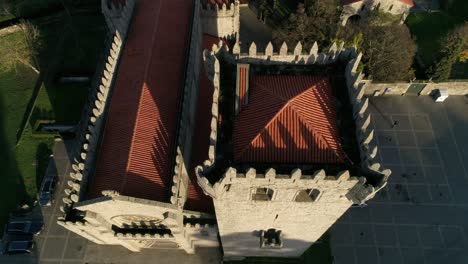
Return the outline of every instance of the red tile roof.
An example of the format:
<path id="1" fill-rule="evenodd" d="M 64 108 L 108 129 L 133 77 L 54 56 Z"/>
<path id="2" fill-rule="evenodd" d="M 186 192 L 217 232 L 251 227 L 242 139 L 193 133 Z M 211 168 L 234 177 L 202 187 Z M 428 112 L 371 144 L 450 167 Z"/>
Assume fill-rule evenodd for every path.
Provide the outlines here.
<path id="1" fill-rule="evenodd" d="M 240 66 L 239 69 L 239 106 L 238 111 L 240 112 L 244 106 L 246 102 L 246 93 L 248 82 L 247 77 L 248 79 L 248 68 L 244 66 Z"/>
<path id="2" fill-rule="evenodd" d="M 129 196 L 161 201 L 167 201 L 169 197 L 175 152 L 180 100 L 184 83 L 185 53 L 187 48 L 193 7 L 191 0 L 176 0 L 166 1 L 140 0 L 136 9 L 135 19 L 130 29 L 119 67 L 117 78 L 115 83 L 105 126 L 93 184 L 90 191 L 91 196 L 100 196 L 102 190 L 112 189 Z M 177 16 L 173 15 L 173 10 L 177 10 Z"/>
<path id="3" fill-rule="evenodd" d="M 322 77 L 302 76 L 255 76 L 250 79 L 249 102 L 237 116 L 234 125 L 233 141 L 234 149 L 234 158 L 236 162 L 265 163 L 290 163 L 337 164 L 345 161 L 336 124 L 336 112 L 334 108 L 334 100 L 328 79 Z"/>
<path id="4" fill-rule="evenodd" d="M 342 5 L 346 5 L 358 2 L 361 2 L 365 0 L 341 0 Z M 401 2 L 410 6 L 414 6 L 414 4 L 413 0 L 395 0 Z"/>
<path id="5" fill-rule="evenodd" d="M 210 213 L 214 213 L 214 208 L 212 200 L 209 196 L 205 195 L 197 183 L 195 172 L 195 167 L 203 164 L 204 161 L 208 159 L 208 152 L 210 141 L 209 139 L 211 131 L 211 109 L 213 101 L 214 84 L 206 76 L 203 60 L 200 75 L 199 90 L 195 131 L 193 140 L 192 153 L 192 159 L 189 173 L 191 180 L 188 191 L 188 197 L 185 208 L 189 210 L 200 211 Z M 218 44 L 219 38 L 206 34 L 203 37 L 202 50 L 206 49 L 211 50 L 212 44 Z"/>

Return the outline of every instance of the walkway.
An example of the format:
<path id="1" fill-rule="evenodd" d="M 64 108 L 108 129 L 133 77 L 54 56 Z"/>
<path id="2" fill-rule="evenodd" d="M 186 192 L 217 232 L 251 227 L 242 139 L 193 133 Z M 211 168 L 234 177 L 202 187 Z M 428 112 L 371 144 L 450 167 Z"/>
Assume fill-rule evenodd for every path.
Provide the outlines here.
<path id="1" fill-rule="evenodd" d="M 373 124 L 376 130 L 376 141 L 379 146 L 379 156 L 384 166 L 393 170 L 386 190 L 380 193 L 364 208 L 352 208 L 331 228 L 332 250 L 337 264 L 346 263 L 372 264 L 401 263 L 427 264 L 438 263 L 464 264 L 468 263 L 468 129 L 468 98 L 461 96 L 451 96 L 443 103 L 436 103 L 428 96 L 387 96 L 371 98 L 372 102 L 369 106 L 373 114 Z M 399 121 L 395 128 L 391 128 L 392 121 Z"/>

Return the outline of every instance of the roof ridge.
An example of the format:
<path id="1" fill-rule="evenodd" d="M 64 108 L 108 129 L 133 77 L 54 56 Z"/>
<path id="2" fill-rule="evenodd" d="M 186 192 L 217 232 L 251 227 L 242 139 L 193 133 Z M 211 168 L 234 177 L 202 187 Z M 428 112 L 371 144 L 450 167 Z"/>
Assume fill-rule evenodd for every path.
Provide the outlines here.
<path id="1" fill-rule="evenodd" d="M 281 96 L 276 93 L 272 92 L 271 90 L 266 88 L 263 84 L 256 84 L 258 85 L 257 87 L 262 90 L 275 97 L 275 98 L 280 100 L 284 102 L 285 103 L 289 103 L 287 102 L 293 99 L 289 99 L 289 100 Z M 266 77 L 264 76 L 263 76 L 261 77 Z"/>
<path id="2" fill-rule="evenodd" d="M 285 103 L 277 113 L 267 122 L 265 126 L 262 126 L 262 128 L 256 135 L 242 150 L 239 155 L 239 157 L 243 156 L 244 153 L 259 136 L 275 121 L 279 115 L 281 115 L 285 109 L 287 109 L 295 99 L 301 96 L 310 89 L 316 85 L 313 85 L 298 94 L 291 99 L 290 100 L 286 100 L 283 98 L 281 98 L 284 103 L 285 101 Z M 263 84 L 259 86 L 263 87 Z M 263 90 L 267 90 L 269 89 L 265 89 Z M 297 113 L 295 109 L 294 111 Z"/>
<path id="3" fill-rule="evenodd" d="M 317 137 L 328 146 L 330 150 L 331 150 L 336 154 L 336 153 L 335 149 L 331 146 L 328 140 L 324 137 L 322 133 L 320 133 L 316 132 L 316 127 L 311 125 L 307 118 L 304 118 L 300 112 L 301 111 L 298 111 L 296 107 L 292 106 L 291 107 L 291 108 L 297 115 L 300 120 L 304 122 L 302 123 L 309 128 L 310 128 L 311 132 L 313 133 L 314 137 Z M 340 156 L 339 155 L 335 155 L 338 156 Z"/>

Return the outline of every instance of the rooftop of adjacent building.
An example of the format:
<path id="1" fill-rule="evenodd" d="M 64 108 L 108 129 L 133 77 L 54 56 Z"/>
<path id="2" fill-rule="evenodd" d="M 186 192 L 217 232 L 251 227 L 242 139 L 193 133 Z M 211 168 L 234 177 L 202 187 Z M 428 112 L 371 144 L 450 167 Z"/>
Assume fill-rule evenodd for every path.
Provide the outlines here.
<path id="1" fill-rule="evenodd" d="M 108 111 L 93 182 L 90 188 L 90 197 L 100 197 L 103 190 L 114 190 L 123 195 L 166 202 L 168 201 L 172 182 L 180 106 L 184 82 L 186 58 L 189 42 L 193 4 L 192 0 L 176 0 L 166 1 L 140 0 L 137 5 L 119 67 Z M 177 16 L 173 16 L 173 10 L 177 10 Z M 162 36 L 165 41 L 160 41 Z"/>

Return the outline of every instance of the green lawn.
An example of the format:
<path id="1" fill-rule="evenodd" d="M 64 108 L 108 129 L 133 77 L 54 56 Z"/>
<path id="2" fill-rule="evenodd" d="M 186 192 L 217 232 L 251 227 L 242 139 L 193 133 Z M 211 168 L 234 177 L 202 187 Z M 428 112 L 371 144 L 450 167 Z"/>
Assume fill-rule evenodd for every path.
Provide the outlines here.
<path id="1" fill-rule="evenodd" d="M 25 112 L 38 76 L 33 70 L 20 64 L 14 69 L 7 70 L 5 67 L 5 60 L 11 59 L 8 54 L 12 45 L 26 45 L 23 32 L 17 32 L 5 35 L 0 38 L 0 56 L 3 60 L 0 61 L 0 145 L 3 149 L 0 153 L 0 167 L 2 167 L 0 193 L 0 233 L 4 225 L 10 211 L 21 203 L 26 203 L 30 202 L 35 198 L 38 186 L 38 182 L 41 180 L 50 150 L 52 138 L 45 138 L 37 139 L 32 137 L 29 130 L 25 131 L 24 140 L 16 147 L 16 134 L 19 128 Z"/>
<path id="2" fill-rule="evenodd" d="M 3 149 L 0 153 L 0 166 L 2 167 L 0 191 L 0 234 L 9 214 L 14 208 L 22 203 L 31 203 L 35 198 L 46 168 L 53 143 L 54 134 L 45 135 L 34 132 L 32 126 L 33 122 L 28 122 L 19 142 L 16 145 L 16 135 L 25 114 L 27 106 L 31 98 L 38 76 L 34 71 L 20 63 L 13 69 L 7 69 L 4 62 L 13 59 L 10 54 L 13 47 L 21 47 L 25 45 L 25 34 L 21 31 L 1 36 L 0 40 L 0 145 Z M 104 44 L 105 34 L 105 22 L 99 12 L 82 12 L 76 13 L 70 8 L 71 17 L 62 12 L 30 21 L 40 30 L 41 47 L 38 58 L 39 69 L 43 72 L 47 72 L 33 110 L 51 114 L 51 118 L 60 124 L 67 124 L 72 125 L 78 122 L 84 105 L 87 99 L 89 84 L 62 84 L 56 79 L 62 74 L 72 74 L 92 76 Z"/>

